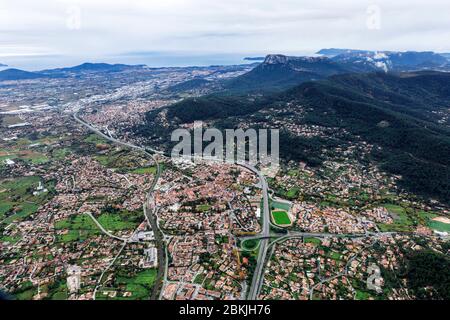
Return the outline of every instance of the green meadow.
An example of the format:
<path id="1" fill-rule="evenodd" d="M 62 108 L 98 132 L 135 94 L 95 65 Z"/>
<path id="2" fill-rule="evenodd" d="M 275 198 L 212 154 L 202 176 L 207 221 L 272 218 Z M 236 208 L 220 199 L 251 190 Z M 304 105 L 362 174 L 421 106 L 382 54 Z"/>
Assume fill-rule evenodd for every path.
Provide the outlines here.
<path id="1" fill-rule="evenodd" d="M 120 270 L 116 273 L 117 275 L 114 280 L 113 283 L 108 285 L 108 288 L 100 289 L 97 294 L 96 298 L 100 300 L 143 300 L 149 297 L 150 293 L 155 281 L 157 274 L 157 269 L 147 269 L 133 274 L 128 270 Z M 103 294 L 103 291 L 117 291 L 117 296 L 113 298 L 107 297 L 109 296 Z M 132 296 L 125 297 L 122 295 L 126 292 L 130 292 Z"/>
<path id="2" fill-rule="evenodd" d="M 401 206 L 392 204 L 384 204 L 383 207 L 390 213 L 394 220 L 394 224 L 380 224 L 378 225 L 381 231 L 397 231 L 402 232 L 409 231 L 414 224 L 407 212 L 407 209 Z"/>
<path id="3" fill-rule="evenodd" d="M 4 220 L 5 224 L 10 222 L 23 220 L 38 210 L 39 206 L 48 198 L 50 192 L 53 188 L 53 183 L 46 183 L 45 188 L 49 189 L 49 192 L 34 196 L 33 194 L 42 178 L 35 176 L 30 176 L 28 177 L 23 177 L 19 178 L 2 180 L 0 184 L 0 220 Z"/>

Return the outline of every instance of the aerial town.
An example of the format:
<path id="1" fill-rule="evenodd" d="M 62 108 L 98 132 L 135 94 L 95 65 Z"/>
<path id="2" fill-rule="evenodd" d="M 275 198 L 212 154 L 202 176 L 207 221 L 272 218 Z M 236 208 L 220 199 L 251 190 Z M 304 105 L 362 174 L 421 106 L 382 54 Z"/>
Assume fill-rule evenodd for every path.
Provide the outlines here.
<path id="1" fill-rule="evenodd" d="M 144 299 L 180 300 L 308 299 L 414 299 L 413 295 L 396 276 L 404 266 L 403 258 L 424 248 L 444 254 L 448 252 L 449 208 L 437 201 L 426 201 L 402 189 L 397 182 L 401 177 L 387 173 L 370 162 L 369 154 L 376 147 L 360 138 L 345 146 L 320 151 L 326 159 L 321 166 L 313 167 L 301 161 L 283 161 L 280 170 L 271 176 L 263 177 L 257 168 L 208 161 L 196 162 L 172 159 L 160 149 L 152 150 L 152 140 L 135 133 L 148 112 L 177 102 L 187 97 L 195 97 L 210 92 L 223 78 L 232 78 L 251 70 L 251 65 L 239 67 L 172 68 L 156 69 L 135 68 L 109 76 L 107 84 L 103 73 L 66 79 L 2 81 L 0 87 L 0 289 L 17 299 L 129 300 Z M 253 117 L 238 118 L 243 128 L 261 125 L 261 117 L 270 117 L 272 123 L 300 137 L 340 137 L 348 134 L 345 130 L 292 122 L 284 114 L 290 111 L 302 117 L 303 110 L 293 102 L 276 111 L 260 110 Z M 199 78 L 209 82 L 203 89 L 179 88 L 178 84 Z M 192 128 L 193 123 L 184 123 L 183 128 Z"/>

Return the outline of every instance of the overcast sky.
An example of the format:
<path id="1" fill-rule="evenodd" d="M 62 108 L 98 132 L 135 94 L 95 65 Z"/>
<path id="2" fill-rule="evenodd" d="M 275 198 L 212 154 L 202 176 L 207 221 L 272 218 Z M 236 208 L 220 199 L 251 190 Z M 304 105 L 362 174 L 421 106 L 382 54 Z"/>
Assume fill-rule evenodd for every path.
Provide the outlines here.
<path id="1" fill-rule="evenodd" d="M 70 57 L 75 60 L 85 59 L 100 60 L 127 53 L 160 52 L 193 55 L 235 54 L 239 55 L 276 53 L 297 54 L 312 52 L 324 47 L 332 47 L 387 50 L 419 50 L 450 51 L 450 0 L 381 0 L 377 1 L 353 0 L 153 0 L 0 0 L 0 62 L 17 61 L 21 59 L 36 60 L 40 57 Z"/>

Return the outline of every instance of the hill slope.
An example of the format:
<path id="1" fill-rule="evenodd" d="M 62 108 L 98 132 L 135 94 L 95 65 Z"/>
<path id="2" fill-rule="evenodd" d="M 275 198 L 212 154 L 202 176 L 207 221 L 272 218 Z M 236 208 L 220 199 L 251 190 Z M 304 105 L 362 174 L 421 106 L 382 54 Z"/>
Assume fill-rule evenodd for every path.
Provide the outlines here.
<path id="1" fill-rule="evenodd" d="M 341 128 L 350 134 L 349 142 L 355 137 L 360 137 L 364 140 L 379 147 L 372 152 L 372 158 L 386 171 L 402 176 L 401 183 L 406 189 L 428 197 L 433 197 L 450 204 L 450 129 L 449 125 L 450 91 L 450 74 L 435 72 L 419 72 L 415 73 L 389 74 L 383 73 L 334 75 L 323 81 L 308 82 L 284 92 L 262 97 L 248 96 L 224 96 L 212 95 L 183 101 L 167 108 L 164 121 L 168 121 L 172 128 L 184 123 L 189 123 L 195 120 L 209 120 L 230 127 L 248 122 L 251 116 L 259 112 L 261 120 L 270 127 L 282 127 L 283 118 L 273 122 L 277 113 L 288 105 L 298 106 L 300 113 L 285 113 L 289 122 L 304 125 L 315 125 L 327 128 Z M 324 139 L 305 139 L 294 136 L 283 136 L 280 145 L 283 158 L 319 164 L 321 150 L 331 147 L 335 142 L 332 137 Z M 138 130 L 146 135 L 162 137 L 171 136 L 158 125 L 158 116 L 161 110 L 154 110 L 147 115 L 148 124 Z"/>
<path id="2" fill-rule="evenodd" d="M 1 71 L 0 72 L 0 81 L 19 80 L 23 80 L 41 78 L 46 77 L 46 75 L 38 73 L 25 71 L 11 68 L 12 69 L 8 69 Z"/>
<path id="3" fill-rule="evenodd" d="M 441 124 L 441 115 L 447 113 L 450 106 L 450 74 L 440 73 L 421 73 L 398 76 L 389 74 L 378 73 L 369 75 L 348 75 L 333 77 L 323 82 L 305 84 L 286 93 L 285 101 L 296 100 L 313 109 L 306 117 L 307 122 L 323 126 L 337 126 L 345 129 L 355 136 L 361 136 L 365 140 L 382 148 L 373 152 L 373 156 L 380 164 L 382 168 L 394 174 L 401 175 L 403 187 L 428 197 L 435 197 L 445 202 L 450 203 L 450 129 L 448 124 Z"/>
<path id="4" fill-rule="evenodd" d="M 232 80 L 224 86 L 226 89 L 234 92 L 257 91 L 279 91 L 299 84 L 306 81 L 317 80 L 323 79 L 329 76 L 351 71 L 343 67 L 327 58 L 319 57 L 292 57 L 281 55 L 268 55 L 261 64 L 249 72 Z"/>

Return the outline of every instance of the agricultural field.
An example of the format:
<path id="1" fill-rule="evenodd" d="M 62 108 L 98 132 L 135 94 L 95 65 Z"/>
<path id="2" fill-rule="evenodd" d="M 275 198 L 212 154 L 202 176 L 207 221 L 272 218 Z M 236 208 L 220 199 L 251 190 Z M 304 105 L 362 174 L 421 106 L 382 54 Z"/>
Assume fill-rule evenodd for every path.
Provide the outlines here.
<path id="1" fill-rule="evenodd" d="M 136 152 L 131 152 L 131 153 L 126 150 L 121 149 L 117 150 L 107 150 L 105 149 L 95 156 L 95 159 L 102 165 L 108 168 L 115 170 L 120 173 L 143 174 L 156 174 L 157 169 L 144 155 Z"/>
<path id="2" fill-rule="evenodd" d="M 25 150 L 17 149 L 12 149 L 7 151 L 3 150 L 0 150 L 0 161 L 1 165 L 5 166 L 5 161 L 9 159 L 15 162 L 19 160 L 23 161 L 27 163 L 36 165 L 43 164 L 49 162 L 49 158 L 45 154 L 38 151 L 26 149 Z"/>
<path id="3" fill-rule="evenodd" d="M 114 278 L 110 283 L 106 284 L 101 288 L 99 290 L 96 297 L 99 300 L 140 300 L 147 299 L 150 295 L 157 273 L 157 269 L 147 269 L 142 271 L 134 272 L 124 268 L 120 268 L 114 273 Z"/>
<path id="4" fill-rule="evenodd" d="M 6 127 L 17 124 L 25 122 L 18 116 L 16 115 L 8 115 L 10 116 L 6 116 L 2 117 L 1 124 L 1 126 Z"/>
<path id="5" fill-rule="evenodd" d="M 50 284 L 45 284 L 40 286 L 39 289 L 40 293 L 48 300 L 67 300 L 68 296 L 68 291 L 66 281 L 65 279 L 61 279 Z M 14 298 L 18 300 L 31 300 L 38 293 L 37 286 L 33 285 L 31 281 L 25 281 L 14 293 Z"/>
<path id="6" fill-rule="evenodd" d="M 131 212 L 124 210 L 114 213 L 104 213 L 100 215 L 97 219 L 100 224 L 107 230 L 111 231 L 134 230 L 139 224 L 143 218 L 143 212 Z"/>
<path id="7" fill-rule="evenodd" d="M 55 223 L 55 229 L 57 230 L 64 231 L 64 233 L 56 236 L 56 241 L 65 243 L 83 240 L 93 236 L 99 235 L 101 231 L 99 229 L 88 215 L 73 215 L 66 219 L 59 221 Z"/>
<path id="8" fill-rule="evenodd" d="M 311 243 L 317 246 L 321 245 L 322 243 L 322 242 L 319 238 L 305 237 L 304 239 L 304 243 Z"/>
<path id="9" fill-rule="evenodd" d="M 395 223 L 391 224 L 379 224 L 380 231 L 409 231 L 413 225 L 413 221 L 412 221 L 410 216 L 407 211 L 408 209 L 398 205 L 390 204 L 385 204 L 383 205 L 393 218 Z"/>
<path id="10" fill-rule="evenodd" d="M 28 165 L 41 165 L 49 163 L 52 160 L 62 160 L 61 154 L 68 151 L 58 145 L 65 140 L 61 137 L 37 134 L 30 134 L 16 140 L 3 144 L 0 150 L 0 167 L 7 167 L 6 161 L 10 160 L 16 163 L 22 163 Z M 61 149 L 65 151 L 58 151 Z"/>
<path id="11" fill-rule="evenodd" d="M 137 174 L 156 174 L 157 170 L 157 168 L 156 166 L 152 166 L 150 167 L 144 167 L 131 170 L 130 173 Z"/>
<path id="12" fill-rule="evenodd" d="M 1 181 L 0 190 L 0 222 L 9 223 L 16 220 L 20 221 L 26 218 L 38 210 L 39 207 L 50 195 L 53 189 L 53 183 L 44 184 L 44 188 L 48 188 L 47 192 L 43 192 L 37 195 L 33 195 L 41 180 L 40 176 L 30 176 L 28 177 L 24 177 L 12 179 L 5 179 Z"/>

